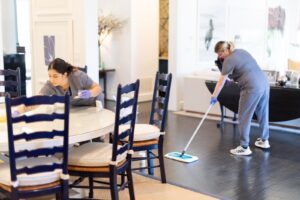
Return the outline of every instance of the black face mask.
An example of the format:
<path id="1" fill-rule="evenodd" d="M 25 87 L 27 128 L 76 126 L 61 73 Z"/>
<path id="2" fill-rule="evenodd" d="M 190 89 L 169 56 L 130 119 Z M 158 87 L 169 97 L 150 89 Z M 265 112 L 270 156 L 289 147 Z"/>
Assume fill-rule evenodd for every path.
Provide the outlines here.
<path id="1" fill-rule="evenodd" d="M 216 65 L 220 71 L 221 73 L 222 69 L 222 65 L 224 60 L 223 58 L 217 58 L 219 59 L 215 60 L 215 63 Z"/>

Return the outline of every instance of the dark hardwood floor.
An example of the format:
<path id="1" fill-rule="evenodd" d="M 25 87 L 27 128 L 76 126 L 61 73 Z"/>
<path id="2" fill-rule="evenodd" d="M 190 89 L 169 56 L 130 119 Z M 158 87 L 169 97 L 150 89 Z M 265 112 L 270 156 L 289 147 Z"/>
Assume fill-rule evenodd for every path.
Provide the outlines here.
<path id="1" fill-rule="evenodd" d="M 206 120 L 205 121 L 188 149 L 187 153 L 198 156 L 200 161 L 187 164 L 172 160 L 165 159 L 166 166 L 167 182 L 175 184 L 200 192 L 217 196 L 222 199 L 245 200 L 278 200 L 276 199 L 293 200 L 300 199 L 300 158 L 299 154 L 300 146 L 300 135 L 289 132 L 270 130 L 270 140 L 271 148 L 268 152 L 254 147 L 254 142 L 259 135 L 258 127 L 252 127 L 251 132 L 251 145 L 250 147 L 253 152 L 252 156 L 234 156 L 229 153 L 230 149 L 239 145 L 239 133 L 236 125 L 226 123 L 221 129 L 216 127 L 218 121 Z M 200 120 L 201 119 L 177 115 L 170 112 L 168 115 L 168 122 L 164 149 L 165 153 L 173 151 L 182 151 Z M 150 103 L 139 103 L 138 123 L 148 122 L 149 116 Z M 155 176 L 159 178 L 159 173 L 156 169 Z"/>

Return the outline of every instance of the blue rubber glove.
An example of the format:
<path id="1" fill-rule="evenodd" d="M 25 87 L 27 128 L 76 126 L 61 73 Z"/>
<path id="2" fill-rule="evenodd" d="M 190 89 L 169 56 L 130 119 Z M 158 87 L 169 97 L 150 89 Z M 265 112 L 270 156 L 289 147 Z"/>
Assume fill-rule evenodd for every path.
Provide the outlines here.
<path id="1" fill-rule="evenodd" d="M 91 97 L 91 92 L 88 90 L 82 90 L 80 93 L 79 97 L 82 99 L 87 99 Z"/>
<path id="2" fill-rule="evenodd" d="M 218 101 L 217 98 L 218 97 L 211 97 L 210 104 L 213 105 Z"/>

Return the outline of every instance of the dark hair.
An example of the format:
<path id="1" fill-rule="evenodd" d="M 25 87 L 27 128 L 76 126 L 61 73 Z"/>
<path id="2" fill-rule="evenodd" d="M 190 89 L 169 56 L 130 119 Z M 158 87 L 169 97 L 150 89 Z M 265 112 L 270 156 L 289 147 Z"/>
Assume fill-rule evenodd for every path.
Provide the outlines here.
<path id="1" fill-rule="evenodd" d="M 74 69 L 75 71 L 75 67 L 68 63 L 63 60 L 64 59 L 58 58 L 56 58 L 52 61 L 51 61 L 48 67 L 48 70 L 53 69 L 59 73 L 63 74 L 66 73 L 69 75 Z"/>

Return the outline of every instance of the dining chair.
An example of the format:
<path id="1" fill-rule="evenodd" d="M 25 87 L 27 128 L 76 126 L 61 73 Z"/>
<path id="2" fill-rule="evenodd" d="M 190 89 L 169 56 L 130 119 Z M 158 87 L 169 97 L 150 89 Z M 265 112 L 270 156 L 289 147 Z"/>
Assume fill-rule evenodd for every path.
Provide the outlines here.
<path id="1" fill-rule="evenodd" d="M 69 177 L 67 169 L 68 153 L 69 110 L 69 96 L 45 96 L 23 97 L 14 98 L 6 97 L 5 101 L 6 105 L 9 155 L 9 163 L 0 164 L 0 191 L 9 199 L 15 200 L 19 199 L 44 196 L 45 195 L 55 194 L 57 199 L 68 199 L 68 181 Z M 18 105 L 33 106 L 36 108 L 28 113 L 24 113 L 17 116 L 12 116 L 12 110 Z M 61 111 L 41 112 L 34 111 L 44 106 L 52 106 L 54 105 L 62 105 Z M 46 142 L 41 142 L 42 139 Z"/>
<path id="2" fill-rule="evenodd" d="M 109 185 L 112 200 L 118 200 L 119 196 L 118 191 L 128 187 L 130 199 L 133 200 L 135 199 L 131 169 L 132 145 L 134 133 L 134 128 L 136 117 L 137 104 L 138 100 L 139 80 L 135 82 L 124 86 L 119 85 L 117 91 L 115 118 L 115 122 L 113 134 L 113 143 L 101 143 L 97 142 L 87 143 L 74 148 L 69 152 L 69 164 L 68 168 L 70 175 L 77 176 L 80 177 L 69 186 L 72 188 L 89 188 L 89 199 L 94 197 L 93 189 L 108 188 L 103 185 L 104 182 L 93 179 L 101 177 L 109 179 Z M 127 129 L 120 132 L 119 126 L 126 123 L 130 123 Z M 82 177 L 87 177 L 89 180 L 87 185 L 78 184 L 82 181 Z M 120 113 L 124 109 L 128 109 L 132 112 L 128 112 L 126 116 L 121 116 Z M 128 138 L 128 142 L 121 145 L 120 141 L 125 138 Z M 121 184 L 117 182 L 117 177 L 119 174 L 122 179 Z M 124 96 L 131 97 L 126 101 L 121 101 Z M 98 183 L 103 184 L 95 186 L 94 183 Z M 99 119 L 100 124 L 103 119 Z M 128 181 L 124 181 L 126 176 Z"/>
<path id="3" fill-rule="evenodd" d="M 166 124 L 166 120 L 168 109 L 168 105 L 171 85 L 172 77 L 172 73 L 166 74 L 157 72 L 156 75 L 152 100 L 150 116 L 150 120 L 148 124 L 141 124 L 137 123 L 135 126 L 134 138 L 133 147 L 134 152 L 146 152 L 146 156 L 133 157 L 131 161 L 147 161 L 147 165 L 142 167 L 136 167 L 131 170 L 143 170 L 147 169 L 149 175 L 154 175 L 154 171 L 153 169 L 158 167 L 160 168 L 161 180 L 162 183 L 166 183 L 166 177 L 164 163 L 164 156 L 163 151 L 164 137 Z M 159 164 L 154 166 L 153 159 L 158 159 Z M 127 129 L 129 125 L 123 125 L 120 130 Z M 157 153 L 153 152 L 153 150 L 157 150 Z"/>
<path id="4" fill-rule="evenodd" d="M 0 86 L 3 86 L 4 88 L 4 92 L 0 92 L 0 96 L 4 97 L 7 93 L 8 94 L 12 97 L 17 97 L 21 96 L 21 83 L 20 74 L 20 70 L 18 67 L 16 70 L 6 69 L 1 69 L 0 72 L 0 77 L 3 76 L 4 78 L 4 80 L 0 80 Z"/>

